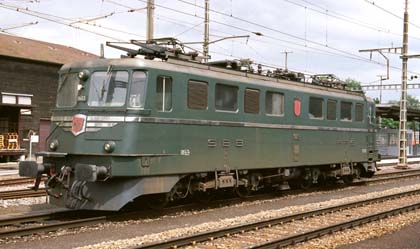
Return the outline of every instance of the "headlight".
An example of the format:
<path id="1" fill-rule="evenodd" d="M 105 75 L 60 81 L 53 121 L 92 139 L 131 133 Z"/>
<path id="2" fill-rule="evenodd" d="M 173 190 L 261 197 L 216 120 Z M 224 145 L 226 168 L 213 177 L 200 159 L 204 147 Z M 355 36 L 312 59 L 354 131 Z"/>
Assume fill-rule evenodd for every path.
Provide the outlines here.
<path id="1" fill-rule="evenodd" d="M 115 142 L 113 141 L 109 141 L 105 143 L 103 147 L 104 150 L 109 153 L 113 152 L 115 148 Z"/>
<path id="2" fill-rule="evenodd" d="M 91 73 L 87 70 L 83 70 L 78 73 L 78 78 L 83 81 L 87 80 L 89 78 L 90 74 Z"/>
<path id="3" fill-rule="evenodd" d="M 58 140 L 56 140 L 56 139 L 52 141 L 49 145 L 49 149 L 52 151 L 53 151 L 57 150 L 58 146 L 59 145 Z"/>

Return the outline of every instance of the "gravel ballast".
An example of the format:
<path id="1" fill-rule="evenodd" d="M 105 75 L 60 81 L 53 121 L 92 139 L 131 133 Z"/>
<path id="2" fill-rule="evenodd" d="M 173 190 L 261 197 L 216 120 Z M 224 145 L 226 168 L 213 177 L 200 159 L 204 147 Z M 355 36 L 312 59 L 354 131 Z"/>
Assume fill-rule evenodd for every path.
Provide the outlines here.
<path id="1" fill-rule="evenodd" d="M 392 194 L 409 190 L 420 189 L 420 184 L 391 189 L 383 191 L 370 193 L 367 194 L 340 199 L 335 199 L 318 203 L 314 203 L 298 206 L 287 207 L 275 210 L 269 210 L 247 215 L 199 224 L 194 226 L 178 228 L 169 230 L 159 233 L 149 234 L 128 239 L 108 241 L 88 246 L 80 247 L 77 249 L 104 249 L 125 248 L 136 245 L 154 242 L 158 241 L 192 234 L 211 230 L 224 227 L 232 226 L 259 221 L 267 219 L 315 209 L 325 207 L 351 202 Z"/>

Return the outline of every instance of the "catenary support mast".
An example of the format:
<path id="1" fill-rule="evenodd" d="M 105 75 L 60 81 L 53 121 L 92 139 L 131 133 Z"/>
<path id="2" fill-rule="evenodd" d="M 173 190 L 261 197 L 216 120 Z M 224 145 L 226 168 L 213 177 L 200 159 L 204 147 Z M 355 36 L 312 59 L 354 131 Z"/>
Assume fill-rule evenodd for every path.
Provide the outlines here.
<path id="1" fill-rule="evenodd" d="M 208 62 L 209 52 L 209 0 L 205 0 L 205 16 L 204 27 L 205 25 L 204 34 L 203 52 L 204 58 L 204 62 Z"/>
<path id="2" fill-rule="evenodd" d="M 402 81 L 401 90 L 400 111 L 399 134 L 399 146 L 398 167 L 405 168 L 407 167 L 407 132 L 406 128 L 407 124 L 407 63 L 408 59 L 407 55 L 408 51 L 408 0 L 405 0 L 404 24 L 403 33 L 402 59 Z"/>
<path id="3" fill-rule="evenodd" d="M 154 10 L 155 6 L 154 5 L 154 0 L 148 0 L 147 3 L 147 33 L 146 37 L 147 41 L 148 42 L 153 39 L 154 27 Z"/>

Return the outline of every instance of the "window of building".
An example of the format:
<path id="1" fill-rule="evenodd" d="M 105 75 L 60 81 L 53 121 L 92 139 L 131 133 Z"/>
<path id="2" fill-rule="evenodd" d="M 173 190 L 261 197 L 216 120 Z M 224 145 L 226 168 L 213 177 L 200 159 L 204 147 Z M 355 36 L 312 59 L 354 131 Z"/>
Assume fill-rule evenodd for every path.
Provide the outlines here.
<path id="1" fill-rule="evenodd" d="M 327 103 L 327 120 L 336 120 L 337 118 L 337 101 L 333 100 L 328 100 Z"/>
<path id="2" fill-rule="evenodd" d="M 323 104 L 324 100 L 322 98 L 310 97 L 309 102 L 309 117 L 312 118 L 322 119 L 323 117 Z"/>
<path id="3" fill-rule="evenodd" d="M 347 102 L 343 101 L 342 103 L 341 101 L 340 115 L 340 119 L 344 121 L 351 121 L 352 119 L 352 104 L 351 102 Z"/>
<path id="4" fill-rule="evenodd" d="M 237 106 L 238 100 L 238 87 L 229 85 L 220 84 L 216 84 L 215 95 L 215 106 L 216 110 L 229 111 L 237 111 L 238 105 Z"/>
<path id="5" fill-rule="evenodd" d="M 265 108 L 266 110 L 266 114 L 278 116 L 280 116 L 284 114 L 284 95 L 281 93 L 271 92 L 267 92 L 266 95 L 265 104 L 266 104 Z"/>
<path id="6" fill-rule="evenodd" d="M 205 110 L 208 106 L 208 83 L 206 82 L 192 80 L 188 80 L 188 100 L 187 102 L 188 108 L 193 109 Z"/>
<path id="7" fill-rule="evenodd" d="M 359 103 L 356 103 L 355 108 L 355 121 L 359 122 L 363 122 L 364 118 L 364 105 Z"/>
<path id="8" fill-rule="evenodd" d="M 260 100 L 259 102 L 260 96 L 260 91 L 256 89 L 247 89 L 249 88 L 245 89 L 244 100 L 244 111 L 245 113 L 249 113 L 258 114 L 260 110 L 260 105 L 259 107 Z"/>
<path id="9" fill-rule="evenodd" d="M 1 92 L 0 95 L 1 96 L 0 100 L 1 102 L 0 103 L 6 104 L 17 105 L 26 105 L 30 106 L 32 103 L 32 99 L 33 95 L 31 94 L 25 94 L 13 93 Z"/>
<path id="10" fill-rule="evenodd" d="M 129 98 L 129 105 L 130 107 L 139 108 L 144 108 L 146 93 L 146 73 L 142 71 L 135 71 L 133 74 Z"/>
<path id="11" fill-rule="evenodd" d="M 20 114 L 23 115 L 29 116 L 32 115 L 32 110 L 30 109 L 20 109 Z"/>
<path id="12" fill-rule="evenodd" d="M 156 106 L 157 110 L 163 112 L 167 112 L 171 111 L 172 107 L 172 78 L 165 76 L 160 76 L 157 78 L 156 93 Z"/>

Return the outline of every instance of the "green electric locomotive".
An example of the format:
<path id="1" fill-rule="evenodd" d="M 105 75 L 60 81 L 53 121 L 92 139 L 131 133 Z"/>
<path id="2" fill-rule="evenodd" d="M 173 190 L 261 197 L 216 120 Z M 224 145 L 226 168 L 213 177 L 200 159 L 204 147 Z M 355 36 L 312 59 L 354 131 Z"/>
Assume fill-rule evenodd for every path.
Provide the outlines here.
<path id="1" fill-rule="evenodd" d="M 341 180 L 349 182 L 356 178 L 372 176 L 376 170 L 378 155 L 375 143 L 375 104 L 361 92 L 346 90 L 344 84 L 331 75 L 319 75 L 308 78 L 302 74 L 277 69 L 273 70 L 253 69 L 247 60 L 203 63 L 196 62 L 200 59 L 195 53 L 186 54 L 177 49 L 131 41 L 141 49 L 126 48 L 113 44 L 109 45 L 128 51 L 128 58 L 114 59 L 100 59 L 64 65 L 60 71 L 56 109 L 53 111 L 51 132 L 47 139 L 48 151 L 37 153 L 44 158 L 42 165 L 32 161 L 22 161 L 19 165 L 19 175 L 35 177 L 48 176 L 45 185 L 51 203 L 76 209 L 117 210 L 140 196 L 149 204 L 158 206 L 171 201 L 194 195 L 200 198 L 207 198 L 211 193 L 231 189 L 242 196 L 263 188 L 307 187 L 320 181 Z M 140 54 L 146 58 L 132 58 Z"/>

